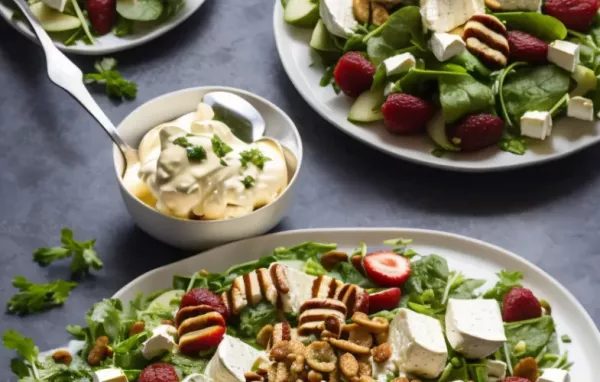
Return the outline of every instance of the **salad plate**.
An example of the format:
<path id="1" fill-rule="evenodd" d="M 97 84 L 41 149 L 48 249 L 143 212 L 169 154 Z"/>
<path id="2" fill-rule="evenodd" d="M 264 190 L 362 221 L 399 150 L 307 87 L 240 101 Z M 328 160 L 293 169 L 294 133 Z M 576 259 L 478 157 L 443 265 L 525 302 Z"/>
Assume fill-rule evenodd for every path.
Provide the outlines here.
<path id="1" fill-rule="evenodd" d="M 185 0 L 173 10 L 173 14 L 162 20 L 134 23 L 125 35 L 119 36 L 114 32 L 120 27 L 116 25 L 114 30 L 100 36 L 95 36 L 92 44 L 86 43 L 81 39 L 86 37 L 84 31 L 77 31 L 80 35 L 70 43 L 66 43 L 72 36 L 74 31 L 62 33 L 60 39 L 54 39 L 55 43 L 59 49 L 66 53 L 85 55 L 104 55 L 133 48 L 151 41 L 168 32 L 186 20 L 202 6 L 206 0 Z M 37 39 L 25 19 L 16 15 L 11 0 L 1 0 L 0 5 L 0 16 L 6 20 L 10 25 L 32 41 L 37 42 Z M 163 13 L 168 9 L 163 8 Z"/>
<path id="2" fill-rule="evenodd" d="M 438 366 L 431 371 L 415 368 L 407 376 L 430 376 L 428 380 L 445 381 L 468 371 L 473 381 L 501 381 L 504 374 L 525 373 L 521 359 L 536 357 L 540 375 L 550 369 L 569 375 L 573 381 L 594 381 L 596 356 L 600 351 L 600 333 L 590 317 L 569 291 L 539 268 L 511 252 L 481 241 L 453 234 L 427 230 L 383 228 L 373 229 L 351 228 L 290 231 L 231 243 L 146 273 L 122 288 L 112 298 L 96 303 L 87 315 L 88 328 L 69 327 L 69 332 L 87 341 L 70 347 L 71 351 L 93 349 L 93 339 L 103 334 L 116 337 L 128 332 L 130 337 L 118 343 L 111 342 L 115 352 L 130 351 L 127 355 L 120 354 L 104 361 L 96 371 L 106 368 L 113 370 L 115 362 L 130 380 L 146 381 L 143 368 L 172 368 L 186 381 L 211 381 L 195 374 L 206 374 L 223 381 L 244 381 L 243 373 L 259 370 L 253 356 L 268 364 L 269 351 L 261 353 L 260 327 L 274 325 L 268 343 L 278 343 L 276 322 L 297 319 L 295 299 L 301 299 L 299 327 L 291 329 L 292 335 L 301 335 L 304 308 L 302 287 L 313 294 L 326 290 L 326 294 L 331 294 L 333 282 L 341 291 L 337 299 L 347 306 L 349 319 L 360 325 L 389 324 L 391 349 L 402 345 L 392 340 L 394 323 L 413 315 L 423 322 L 429 320 L 431 330 L 440 332 L 441 354 L 434 354 Z M 469 320 L 468 315 L 456 313 L 462 303 L 484 304 L 487 320 L 498 320 L 503 338 L 474 343 L 466 340 L 457 345 L 448 332 L 448 345 L 444 342 L 441 325 L 431 317 L 437 317 L 447 327 L 455 320 L 459 332 L 465 328 L 459 321 Z M 509 319 L 506 295 L 515 288 L 532 290 L 543 308 L 536 317 L 524 320 Z M 277 291 L 274 300 L 269 292 L 253 294 L 252 281 L 260 270 L 263 276 L 257 276 L 262 289 L 266 274 L 270 274 Z M 226 331 L 215 332 L 219 325 L 197 330 L 203 321 L 220 314 L 227 318 Z M 394 372 L 388 362 L 382 369 L 372 362 L 373 380 L 384 381 Z M 179 327 L 178 349 L 160 329 L 172 323 Z M 392 290 L 389 281 L 401 281 L 403 298 L 387 295 L 383 300 L 373 296 Z M 413 346 L 421 344 L 412 322 L 408 329 L 398 326 L 402 336 L 415 336 Z M 203 351 L 202 345 L 213 346 L 212 338 L 221 335 L 218 351 Z M 271 315 L 268 301 L 278 300 L 279 317 Z M 321 338 L 320 347 L 325 340 L 336 346 L 347 345 L 347 341 Z M 361 255 L 363 276 L 351 258 Z M 408 368 L 410 361 L 391 358 L 390 363 L 398 362 Z M 283 289 L 279 271 L 287 281 L 288 293 Z M 396 268 L 400 264 L 410 264 L 411 272 Z M 141 331 L 131 329 L 136 321 L 144 324 Z M 133 360 L 143 354 L 151 355 L 137 364 Z M 239 294 L 240 280 L 250 288 Z M 363 303 L 364 293 L 369 293 L 368 309 Z M 122 329 L 111 328 L 113 322 L 121 322 Z M 327 301 L 337 307 L 329 298 L 316 298 L 317 302 Z M 508 367 L 499 361 L 507 357 L 511 360 Z M 339 253 L 349 254 L 349 259 L 339 260 Z M 346 299 L 339 296 L 349 294 L 351 289 L 354 298 Z M 238 349 L 235 354 L 226 351 L 230 346 Z M 463 357 L 470 345 L 473 353 Z M 372 261 L 382 256 L 392 256 L 380 261 Z M 426 353 L 436 346 L 428 344 Z M 215 304 L 212 312 L 206 304 Z M 481 311 L 477 309 L 472 312 L 476 317 Z M 475 360 L 476 354 L 487 359 Z M 331 254 L 326 262 L 324 253 Z M 203 312 L 194 319 L 197 310 Z M 332 256 L 338 260 L 329 262 Z"/>
<path id="3" fill-rule="evenodd" d="M 296 26 L 286 22 L 282 2 L 275 2 L 273 20 L 277 49 L 284 68 L 293 84 L 300 94 L 312 108 L 330 123 L 351 136 L 389 155 L 424 165 L 447 170 L 470 172 L 483 172 L 514 169 L 542 163 L 565 157 L 600 142 L 600 123 L 583 121 L 572 118 L 555 118 L 551 136 L 544 140 L 527 139 L 527 149 L 519 155 L 500 150 L 497 145 L 473 152 L 458 152 L 446 151 L 440 156 L 439 146 L 424 133 L 420 135 L 395 135 L 388 132 L 380 114 L 375 122 L 360 122 L 352 121 L 351 111 L 356 99 L 335 92 L 332 86 L 322 86 L 332 81 L 332 66 L 323 63 L 323 54 L 319 53 L 308 44 L 315 38 L 312 27 L 319 18 L 318 9 L 309 22 L 304 25 L 296 20 Z M 426 51 L 430 50 L 425 39 L 424 46 Z M 341 39 L 342 47 L 349 40 Z M 359 22 L 358 29 L 363 28 L 365 24 Z M 368 34 L 374 27 L 361 32 Z M 571 38 L 564 29 L 566 40 Z M 433 100 L 434 104 L 439 105 L 439 101 Z M 321 18 L 322 25 L 327 23 Z M 376 68 L 383 66 L 375 63 Z M 518 128 L 518 119 L 514 125 Z M 361 49 L 361 54 L 368 55 Z M 491 66 L 492 70 L 500 70 Z M 403 2 L 413 4 L 418 2 Z"/>

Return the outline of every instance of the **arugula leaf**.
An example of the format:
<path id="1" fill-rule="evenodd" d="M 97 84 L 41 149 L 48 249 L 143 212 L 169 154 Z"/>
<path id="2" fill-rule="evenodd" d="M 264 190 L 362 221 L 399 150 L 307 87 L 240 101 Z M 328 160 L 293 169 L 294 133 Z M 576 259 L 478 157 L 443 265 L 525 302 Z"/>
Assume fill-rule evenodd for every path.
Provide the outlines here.
<path id="1" fill-rule="evenodd" d="M 16 351 L 18 355 L 25 360 L 11 360 L 11 370 L 18 376 L 22 378 L 32 376 L 36 379 L 38 378 L 39 374 L 37 367 L 37 358 L 39 354 L 39 349 L 35 344 L 31 338 L 25 337 L 13 329 L 9 329 L 3 333 L 3 346 L 8 349 Z"/>
<path id="2" fill-rule="evenodd" d="M 535 319 L 517 322 L 507 323 L 504 324 L 507 341 L 507 345 L 510 352 L 511 362 L 514 366 L 520 360 L 527 357 L 535 357 L 547 346 L 555 332 L 555 327 L 553 319 L 549 316 L 544 316 Z M 523 349 L 515 350 L 518 344 L 524 343 Z"/>
<path id="3" fill-rule="evenodd" d="M 446 260 L 438 255 L 429 255 L 411 263 L 411 274 L 404 287 L 407 293 L 412 293 L 414 292 L 420 295 L 426 290 L 444 290 L 450 273 Z"/>
<path id="4" fill-rule="evenodd" d="M 568 31 L 564 24 L 557 19 L 551 16 L 535 12 L 504 12 L 502 13 L 495 13 L 494 16 L 495 16 L 506 24 L 509 29 L 514 29 L 529 33 L 544 40 L 548 41 L 563 40 L 566 38 Z"/>
<path id="5" fill-rule="evenodd" d="M 521 282 L 523 278 L 523 274 L 517 271 L 511 272 L 505 270 L 501 270 L 497 275 L 499 280 L 493 288 L 488 291 L 484 293 L 483 298 L 488 299 L 495 299 L 499 301 L 499 302 L 503 300 L 504 296 L 514 287 L 522 287 Z"/>
<path id="6" fill-rule="evenodd" d="M 442 76 L 439 78 L 440 100 L 442 107 L 445 120 L 448 124 L 454 122 L 466 115 L 489 110 L 494 106 L 494 95 L 491 88 L 479 82 L 469 75 L 462 76 Z"/>
<path id="7" fill-rule="evenodd" d="M 366 277 L 361 274 L 351 263 L 347 262 L 342 262 L 337 264 L 334 268 L 329 274 L 329 276 L 340 280 L 345 283 L 354 284 L 360 286 L 364 288 L 372 288 L 376 286 Z"/>
<path id="8" fill-rule="evenodd" d="M 113 58 L 105 58 L 100 61 L 97 61 L 94 66 L 96 73 L 89 73 L 84 75 L 84 82 L 87 84 L 92 84 L 94 83 L 105 86 L 105 91 L 108 96 L 118 99 L 134 99 L 137 94 L 137 83 L 123 79 L 119 71 L 116 69 L 117 65 L 117 61 Z"/>
<path id="9" fill-rule="evenodd" d="M 197 373 L 203 373 L 208 363 L 208 360 L 203 358 L 195 358 L 189 357 L 177 352 L 173 352 L 166 355 L 160 362 L 166 362 L 172 364 L 182 375 L 184 377 Z"/>
<path id="10" fill-rule="evenodd" d="M 254 307 L 248 307 L 242 311 L 240 315 L 239 334 L 242 336 L 255 339 L 261 328 L 270 323 L 276 322 L 278 315 L 276 307 L 268 303 L 263 302 Z"/>
<path id="11" fill-rule="evenodd" d="M 509 134 L 505 134 L 499 143 L 499 148 L 504 151 L 512 153 L 518 155 L 524 155 L 527 150 L 527 143 L 524 137 L 516 137 Z"/>
<path id="12" fill-rule="evenodd" d="M 20 292 L 11 297 L 7 305 L 7 309 L 9 313 L 24 315 L 41 312 L 57 306 L 63 305 L 68 298 L 71 291 L 78 285 L 74 282 L 69 282 L 62 280 L 45 284 L 35 284 L 30 282 L 23 276 L 18 276 L 13 279 L 12 284 L 15 288 L 19 289 Z"/>
<path id="13" fill-rule="evenodd" d="M 327 275 L 328 271 L 321 265 L 320 261 L 316 258 L 309 258 L 306 262 L 304 271 L 308 274 L 314 276 L 318 276 Z"/>
<path id="14" fill-rule="evenodd" d="M 121 323 L 123 312 L 122 302 L 118 299 L 105 299 L 93 305 L 86 315 L 86 320 L 90 333 L 89 341 L 92 343 L 99 337 L 107 335 L 112 342 L 120 341 L 123 331 L 121 327 Z"/>
<path id="15" fill-rule="evenodd" d="M 472 74 L 485 79 L 489 78 L 492 72 L 475 56 L 466 49 L 464 52 L 454 57 L 450 61 L 450 63 L 463 67 L 469 72 L 474 73 Z"/>

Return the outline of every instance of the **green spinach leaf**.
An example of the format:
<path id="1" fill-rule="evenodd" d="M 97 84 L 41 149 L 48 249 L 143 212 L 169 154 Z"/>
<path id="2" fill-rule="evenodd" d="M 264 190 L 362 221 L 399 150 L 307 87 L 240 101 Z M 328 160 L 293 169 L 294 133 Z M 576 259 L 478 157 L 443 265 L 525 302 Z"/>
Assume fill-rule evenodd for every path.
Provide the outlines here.
<path id="1" fill-rule="evenodd" d="M 547 346 L 555 332 L 555 327 L 553 319 L 549 316 L 543 316 L 539 318 L 525 321 L 509 323 L 505 323 L 505 331 L 507 338 L 507 342 L 508 348 L 511 352 L 511 363 L 514 365 L 521 359 L 528 357 L 535 357 Z M 522 342 L 526 343 L 521 352 L 514 352 L 516 346 Z"/>
<path id="2" fill-rule="evenodd" d="M 551 16 L 535 12 L 506 12 L 493 14 L 506 24 L 509 29 L 514 29 L 526 32 L 547 41 L 563 40 L 566 38 L 568 31 L 564 24 L 557 19 Z"/>
<path id="3" fill-rule="evenodd" d="M 440 99 L 445 120 L 448 124 L 454 122 L 466 115 L 489 110 L 494 106 L 494 96 L 491 88 L 479 82 L 469 75 L 462 76 L 443 76 L 439 77 Z"/>
<path id="4" fill-rule="evenodd" d="M 244 337 L 248 337 L 254 339 L 257 335 L 261 328 L 268 324 L 273 323 L 277 321 L 277 308 L 269 303 L 263 302 L 254 307 L 248 307 L 242 311 L 240 317 L 239 334 Z"/>
<path id="5" fill-rule="evenodd" d="M 464 52 L 452 58 L 449 62 L 453 64 L 458 65 L 465 68 L 466 70 L 479 78 L 483 78 L 485 79 L 489 78 L 492 72 L 475 56 L 466 49 Z"/>

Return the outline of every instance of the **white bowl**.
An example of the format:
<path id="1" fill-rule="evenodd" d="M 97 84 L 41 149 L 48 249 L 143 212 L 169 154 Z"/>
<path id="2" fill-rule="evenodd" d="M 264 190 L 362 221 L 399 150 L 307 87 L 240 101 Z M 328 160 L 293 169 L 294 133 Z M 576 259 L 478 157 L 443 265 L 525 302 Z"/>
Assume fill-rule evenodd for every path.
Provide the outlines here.
<path id="1" fill-rule="evenodd" d="M 113 159 L 122 197 L 128 211 L 137 225 L 144 231 L 158 240 L 179 248 L 193 250 L 208 248 L 228 242 L 265 233 L 279 223 L 290 206 L 292 198 L 292 193 L 302 161 L 302 143 L 298 132 L 292 120 L 279 108 L 265 99 L 242 90 L 224 87 L 209 86 L 186 89 L 166 94 L 143 104 L 126 117 L 118 127 L 119 132 L 130 145 L 137 147 L 145 133 L 159 124 L 171 120 L 195 110 L 205 94 L 212 91 L 225 91 L 237 94 L 252 104 L 262 115 L 266 123 L 265 136 L 278 140 L 297 160 L 296 170 L 290 177 L 290 181 L 286 189 L 275 201 L 241 218 L 215 221 L 197 221 L 180 219 L 164 215 L 140 201 L 124 187 L 121 177 L 124 165 L 123 159 L 117 147 L 113 146 Z"/>

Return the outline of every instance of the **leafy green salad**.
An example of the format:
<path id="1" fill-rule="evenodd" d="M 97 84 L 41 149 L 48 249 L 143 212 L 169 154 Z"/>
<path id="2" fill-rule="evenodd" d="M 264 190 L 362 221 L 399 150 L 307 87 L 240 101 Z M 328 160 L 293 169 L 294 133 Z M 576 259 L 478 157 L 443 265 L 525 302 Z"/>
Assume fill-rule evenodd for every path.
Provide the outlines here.
<path id="1" fill-rule="evenodd" d="M 432 153 L 439 156 L 446 152 L 472 152 L 492 146 L 523 156 L 529 144 L 550 138 L 556 119 L 564 117 L 587 121 L 592 127 L 600 108 L 600 92 L 597 88 L 600 71 L 600 19 L 596 2 L 592 0 L 577 8 L 577 2 L 562 0 L 541 1 L 475 0 L 365 1 L 359 0 L 284 0 L 284 21 L 298 27 L 313 29 L 309 47 L 321 60 L 325 69 L 320 86 L 332 86 L 336 92 L 356 99 L 348 114 L 348 121 L 361 124 L 383 121 L 387 130 L 394 135 L 426 134 L 436 146 Z M 580 129 L 583 122 L 566 128 Z"/>
<path id="2" fill-rule="evenodd" d="M 75 338 L 68 350 L 61 349 L 41 354 L 33 341 L 12 330 L 5 331 L 3 338 L 4 346 L 17 352 L 19 356 L 11 361 L 11 369 L 20 381 L 231 381 L 260 380 L 264 381 L 305 380 L 317 374 L 330 381 L 360 376 L 373 381 L 388 381 L 398 376 L 438 382 L 463 381 L 500 381 L 512 375 L 534 381 L 545 373 L 562 373 L 567 376 L 572 365 L 560 344 L 571 342 L 567 335 L 558 336 L 549 303 L 538 298 L 522 285 L 523 274 L 502 270 L 495 284 L 470 278 L 458 271 L 450 270 L 446 259 L 436 254 L 422 255 L 410 248 L 411 240 L 394 239 L 371 251 L 364 245 L 349 253 L 338 250 L 336 245 L 310 242 L 287 248 L 279 248 L 258 260 L 236 265 L 221 273 L 210 273 L 202 269 L 191 275 L 173 277 L 173 288 L 137 297 L 127 303 L 114 298 L 95 303 L 85 316 L 86 326 L 68 325 L 66 329 Z M 45 262 L 91 250 L 94 243 L 66 241 L 65 247 L 39 250 L 35 260 Z"/>

